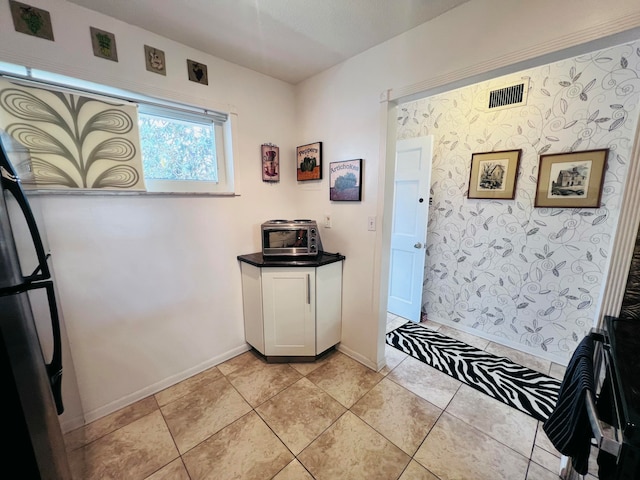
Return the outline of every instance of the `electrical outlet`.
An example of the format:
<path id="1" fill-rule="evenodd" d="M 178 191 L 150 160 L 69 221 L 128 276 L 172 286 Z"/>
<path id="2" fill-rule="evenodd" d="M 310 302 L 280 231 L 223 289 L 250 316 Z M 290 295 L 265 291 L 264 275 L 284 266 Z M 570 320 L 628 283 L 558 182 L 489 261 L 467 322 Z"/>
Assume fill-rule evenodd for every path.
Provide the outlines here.
<path id="1" fill-rule="evenodd" d="M 368 230 L 371 231 L 375 231 L 376 229 L 376 218 L 375 216 L 372 216 L 368 217 Z"/>
<path id="2" fill-rule="evenodd" d="M 325 214 L 324 217 L 324 227 L 327 228 L 331 228 L 331 218 L 329 214 Z"/>

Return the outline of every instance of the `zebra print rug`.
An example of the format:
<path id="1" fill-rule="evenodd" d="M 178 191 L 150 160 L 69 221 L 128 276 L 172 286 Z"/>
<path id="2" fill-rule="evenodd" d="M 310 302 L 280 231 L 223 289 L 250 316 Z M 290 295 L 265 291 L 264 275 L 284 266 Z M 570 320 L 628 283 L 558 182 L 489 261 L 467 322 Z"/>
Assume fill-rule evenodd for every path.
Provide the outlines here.
<path id="1" fill-rule="evenodd" d="M 458 380 L 502 402 L 543 422 L 547 419 L 555 407 L 561 382 L 556 379 L 520 365 L 506 358 L 496 356 L 430 329 L 418 323 L 409 322 L 386 334 L 386 343 L 393 347 Z"/>

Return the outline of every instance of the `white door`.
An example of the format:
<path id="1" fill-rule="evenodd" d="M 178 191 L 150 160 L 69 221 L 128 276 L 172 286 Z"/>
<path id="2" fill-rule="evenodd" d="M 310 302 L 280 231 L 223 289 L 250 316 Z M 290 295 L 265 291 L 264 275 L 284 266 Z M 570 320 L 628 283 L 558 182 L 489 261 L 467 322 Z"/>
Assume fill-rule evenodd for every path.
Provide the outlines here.
<path id="1" fill-rule="evenodd" d="M 426 248 L 426 241 L 432 156 L 432 136 L 427 136 L 397 141 L 396 148 L 396 161 L 394 181 L 394 196 L 390 254 L 388 312 L 419 323 L 421 307 Z"/>

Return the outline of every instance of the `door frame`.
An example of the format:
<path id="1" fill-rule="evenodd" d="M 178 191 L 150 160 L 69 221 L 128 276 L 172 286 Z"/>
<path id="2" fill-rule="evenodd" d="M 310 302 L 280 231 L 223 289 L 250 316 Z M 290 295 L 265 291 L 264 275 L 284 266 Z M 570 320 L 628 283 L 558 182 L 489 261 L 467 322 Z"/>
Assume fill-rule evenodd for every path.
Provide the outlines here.
<path id="1" fill-rule="evenodd" d="M 372 303 L 374 316 L 377 312 L 378 325 L 377 352 L 376 366 L 378 371 L 386 365 L 385 352 L 385 339 L 387 315 L 390 261 L 391 231 L 391 222 L 385 220 L 393 218 L 393 195 L 395 175 L 395 157 L 397 126 L 395 111 L 399 100 L 391 100 L 391 89 L 382 92 L 380 96 L 380 147 L 379 154 L 380 162 L 378 178 L 383 180 L 378 185 L 377 208 L 377 216 L 380 227 L 376 230 L 374 271 L 373 280 L 373 296 Z"/>

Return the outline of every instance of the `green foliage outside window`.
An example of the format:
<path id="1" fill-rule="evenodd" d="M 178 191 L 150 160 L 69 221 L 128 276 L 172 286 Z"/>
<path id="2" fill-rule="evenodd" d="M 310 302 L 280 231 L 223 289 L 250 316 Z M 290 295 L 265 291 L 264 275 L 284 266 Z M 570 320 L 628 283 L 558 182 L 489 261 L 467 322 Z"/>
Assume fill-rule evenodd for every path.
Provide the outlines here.
<path id="1" fill-rule="evenodd" d="M 139 124 L 144 174 L 146 179 L 165 180 L 209 181 L 217 181 L 217 165 L 214 128 L 213 124 L 199 123 L 144 114 L 139 114 Z"/>

